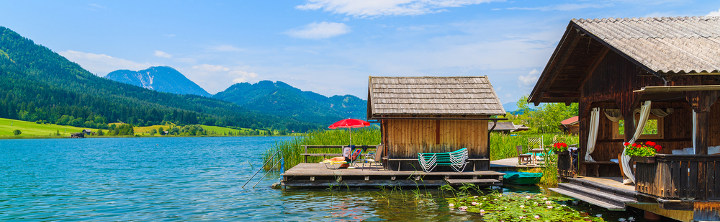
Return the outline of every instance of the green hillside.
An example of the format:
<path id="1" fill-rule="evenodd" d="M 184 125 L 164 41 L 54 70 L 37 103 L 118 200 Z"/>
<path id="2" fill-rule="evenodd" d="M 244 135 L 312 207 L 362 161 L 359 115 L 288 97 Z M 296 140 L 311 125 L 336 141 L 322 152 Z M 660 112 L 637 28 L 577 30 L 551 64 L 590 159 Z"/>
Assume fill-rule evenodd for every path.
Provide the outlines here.
<path id="1" fill-rule="evenodd" d="M 366 114 L 367 102 L 357 97 L 349 95 L 328 97 L 309 91 L 303 91 L 280 81 L 275 82 L 269 81 L 261 81 L 255 84 L 245 83 L 241 83 L 235 84 L 224 91 L 217 93 L 213 98 L 235 103 L 246 109 L 293 119 L 300 121 L 310 122 L 326 126 L 344 118 L 353 118 L 362 119 L 366 118 Z"/>
<path id="2" fill-rule="evenodd" d="M 34 122 L 30 122 L 10 119 L 0 118 L 0 138 L 11 138 L 42 137 L 69 137 L 71 133 L 76 133 L 89 128 L 84 128 L 69 126 L 65 126 L 53 124 L 39 124 Z M 16 136 L 13 133 L 14 130 L 20 130 L 21 134 Z M 91 129 L 92 131 L 96 131 L 96 129 Z"/>
<path id="3" fill-rule="evenodd" d="M 178 95 L 159 92 L 117 82 L 96 76 L 47 48 L 36 44 L 32 41 L 4 27 L 0 27 L 0 49 L 3 53 L 0 57 L 0 118 L 20 119 L 33 122 L 37 121 L 88 128 L 106 128 L 109 122 L 122 122 L 140 126 L 156 125 L 165 122 L 172 122 L 183 125 L 197 124 L 219 126 L 228 126 L 249 128 L 284 129 L 299 131 L 305 131 L 321 127 L 321 125 L 249 111 L 233 103 L 192 95 Z"/>

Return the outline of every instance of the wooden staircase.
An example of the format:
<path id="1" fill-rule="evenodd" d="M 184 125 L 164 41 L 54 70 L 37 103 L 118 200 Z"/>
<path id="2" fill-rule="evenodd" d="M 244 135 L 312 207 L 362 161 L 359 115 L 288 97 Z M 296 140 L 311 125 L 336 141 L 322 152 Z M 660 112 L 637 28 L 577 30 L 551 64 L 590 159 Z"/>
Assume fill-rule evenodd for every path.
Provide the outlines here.
<path id="1" fill-rule="evenodd" d="M 624 211 L 627 203 L 638 203 L 636 198 L 637 192 L 629 190 L 609 186 L 599 183 L 578 178 L 565 178 L 569 181 L 566 183 L 560 183 L 557 188 L 550 188 L 552 191 L 584 201 L 588 203 L 614 211 Z"/>

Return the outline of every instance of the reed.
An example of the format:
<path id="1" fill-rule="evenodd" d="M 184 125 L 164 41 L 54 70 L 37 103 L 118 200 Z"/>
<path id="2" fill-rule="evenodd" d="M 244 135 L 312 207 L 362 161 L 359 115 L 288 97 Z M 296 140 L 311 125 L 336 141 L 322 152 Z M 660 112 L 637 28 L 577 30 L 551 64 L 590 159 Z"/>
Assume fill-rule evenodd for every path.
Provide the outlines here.
<path id="1" fill-rule="evenodd" d="M 304 157 L 301 155 L 304 151 L 302 145 L 350 145 L 350 132 L 346 129 L 339 129 L 337 130 L 326 130 L 309 132 L 304 135 L 296 137 L 290 140 L 277 142 L 271 148 L 267 150 L 263 157 L 263 163 L 275 153 L 279 151 L 284 161 L 286 170 L 304 161 Z M 352 130 L 352 145 L 376 145 L 380 144 L 380 131 L 378 127 L 368 127 Z M 313 149 L 312 152 L 323 153 L 337 153 L 338 149 Z M 322 161 L 322 157 L 308 157 L 308 162 L 318 162 Z M 281 167 L 278 165 L 272 166 L 265 166 L 265 170 L 277 170 Z"/>

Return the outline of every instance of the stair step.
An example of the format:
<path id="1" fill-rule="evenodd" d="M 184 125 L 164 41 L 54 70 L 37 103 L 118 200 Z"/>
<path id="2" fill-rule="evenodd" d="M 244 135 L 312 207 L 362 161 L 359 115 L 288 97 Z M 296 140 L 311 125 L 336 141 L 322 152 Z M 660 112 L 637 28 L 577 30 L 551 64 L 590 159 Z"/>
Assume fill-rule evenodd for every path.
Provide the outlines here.
<path id="1" fill-rule="evenodd" d="M 625 209 L 624 205 L 620 205 L 603 201 L 591 196 L 585 194 L 579 193 L 573 190 L 570 190 L 566 188 L 558 187 L 560 188 L 550 188 L 551 191 L 575 198 L 597 206 L 605 208 L 612 211 L 624 211 Z"/>
<path id="2" fill-rule="evenodd" d="M 637 193 L 636 191 L 619 188 L 614 187 L 595 182 L 578 178 L 565 178 L 570 181 L 570 183 L 579 185 L 584 187 L 588 187 L 594 189 L 605 191 L 607 193 L 613 193 L 617 195 L 629 197 L 634 197 Z"/>
<path id="3" fill-rule="evenodd" d="M 619 194 L 608 192 L 604 190 L 595 189 L 589 187 L 576 184 L 568 183 L 562 183 L 558 185 L 569 190 L 573 190 L 579 193 L 583 193 L 589 196 L 593 196 L 599 199 L 603 199 L 617 204 L 634 203 L 638 202 L 632 197 L 626 196 Z"/>
<path id="4" fill-rule="evenodd" d="M 474 184 L 493 185 L 501 185 L 501 181 L 496 179 L 448 179 L 450 178 L 444 180 L 451 185 L 459 185 L 467 183 L 470 184 Z"/>

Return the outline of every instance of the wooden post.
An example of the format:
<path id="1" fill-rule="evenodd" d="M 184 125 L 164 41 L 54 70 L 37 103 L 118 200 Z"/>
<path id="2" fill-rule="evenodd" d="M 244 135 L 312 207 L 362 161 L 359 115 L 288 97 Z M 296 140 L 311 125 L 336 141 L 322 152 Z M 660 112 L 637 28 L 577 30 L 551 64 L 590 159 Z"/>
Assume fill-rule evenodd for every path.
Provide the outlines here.
<path id="1" fill-rule="evenodd" d="M 696 133 L 695 134 L 695 145 L 694 143 L 695 151 L 695 155 L 708 155 L 708 137 L 709 121 L 708 117 L 710 112 L 697 112 L 694 116 L 694 120 L 696 124 L 694 129 Z"/>
<path id="2" fill-rule="evenodd" d="M 695 155 L 707 155 L 708 151 L 709 121 L 709 113 L 713 105 L 720 95 L 719 91 L 695 91 L 691 92 L 685 92 L 686 98 L 695 113 L 694 117 L 695 125 L 694 131 L 695 133 L 695 144 L 693 144 L 695 149 Z"/>

